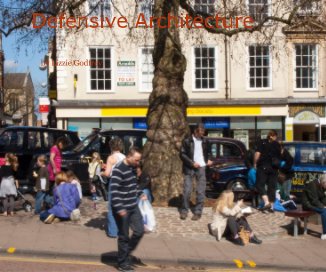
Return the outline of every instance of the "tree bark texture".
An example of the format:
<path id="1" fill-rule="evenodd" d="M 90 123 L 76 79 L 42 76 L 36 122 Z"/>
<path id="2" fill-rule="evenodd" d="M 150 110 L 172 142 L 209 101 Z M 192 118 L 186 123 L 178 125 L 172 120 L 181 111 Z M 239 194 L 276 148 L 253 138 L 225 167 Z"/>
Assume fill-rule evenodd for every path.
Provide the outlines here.
<path id="1" fill-rule="evenodd" d="M 188 98 L 186 93 L 183 88 L 184 76 L 186 68 L 186 59 L 181 50 L 178 28 L 172 25 L 167 29 L 159 28 L 157 21 L 154 28 L 155 44 L 153 58 L 155 69 L 153 83 L 153 90 L 149 98 L 149 106 L 147 114 L 148 131 L 147 134 L 148 140 L 144 148 L 144 170 L 148 172 L 152 179 L 152 191 L 155 199 L 155 203 L 161 205 L 168 205 L 170 201 L 179 197 L 182 190 L 183 181 L 182 168 L 182 163 L 180 159 L 180 150 L 182 141 L 188 131 L 188 127 L 186 119 L 186 110 L 188 102 Z M 155 17 L 167 16 L 168 13 L 174 16 L 178 16 L 179 0 L 156 0 L 154 11 Z M 169 22 L 161 20 L 160 25 L 163 26 Z"/>

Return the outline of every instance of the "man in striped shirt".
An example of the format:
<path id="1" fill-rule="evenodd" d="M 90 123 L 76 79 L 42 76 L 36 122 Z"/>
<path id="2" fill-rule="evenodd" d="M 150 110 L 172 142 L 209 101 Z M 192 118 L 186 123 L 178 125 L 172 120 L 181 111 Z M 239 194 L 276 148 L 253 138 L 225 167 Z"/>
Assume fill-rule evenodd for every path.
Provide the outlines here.
<path id="1" fill-rule="evenodd" d="M 141 150 L 133 146 L 129 151 L 126 158 L 118 165 L 114 169 L 112 173 L 111 182 L 112 209 L 118 226 L 118 269 L 121 271 L 130 272 L 134 271 L 130 262 L 130 253 L 136 248 L 144 233 L 144 228 L 143 219 L 138 206 L 138 198 L 147 199 L 144 193 L 138 189 L 136 174 L 135 168 L 139 165 L 141 158 Z M 129 227 L 131 227 L 133 232 L 131 238 L 129 235 Z"/>

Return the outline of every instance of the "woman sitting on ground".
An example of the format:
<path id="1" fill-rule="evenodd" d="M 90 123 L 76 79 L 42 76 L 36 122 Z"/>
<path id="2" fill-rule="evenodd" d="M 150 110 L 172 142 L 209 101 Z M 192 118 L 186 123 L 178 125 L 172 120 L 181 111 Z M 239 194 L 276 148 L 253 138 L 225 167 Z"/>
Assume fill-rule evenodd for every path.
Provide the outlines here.
<path id="1" fill-rule="evenodd" d="M 47 224 L 51 224 L 53 222 L 70 220 L 70 215 L 73 210 L 78 208 L 80 202 L 80 198 L 79 193 L 77 187 L 73 184 L 69 183 L 67 175 L 63 172 L 59 172 L 55 178 L 55 187 L 53 191 L 54 202 L 54 206 L 48 210 L 43 211 L 40 215 L 40 220 Z"/>
<path id="2" fill-rule="evenodd" d="M 241 211 L 241 207 L 243 203 L 243 200 L 237 201 L 237 203 L 234 203 L 234 195 L 232 191 L 228 190 L 222 192 L 222 193 L 217 200 L 213 208 L 214 218 L 213 216 L 213 221 L 210 225 L 210 230 L 211 234 L 215 236 L 219 242 L 224 233 L 234 244 L 240 245 L 245 245 L 241 239 L 238 234 L 242 228 L 250 232 L 250 243 L 260 244 L 263 242 L 257 238 L 254 234 L 249 225 L 244 215 Z"/>

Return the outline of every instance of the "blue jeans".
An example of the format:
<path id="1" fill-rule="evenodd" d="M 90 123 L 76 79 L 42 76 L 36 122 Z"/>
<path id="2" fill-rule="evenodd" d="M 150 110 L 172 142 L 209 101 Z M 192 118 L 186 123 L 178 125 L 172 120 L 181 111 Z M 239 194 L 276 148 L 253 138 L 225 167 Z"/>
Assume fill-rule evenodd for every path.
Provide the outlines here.
<path id="1" fill-rule="evenodd" d="M 284 200 L 288 200 L 290 199 L 290 195 L 292 184 L 292 179 L 289 179 L 285 181 L 282 185 L 282 189 L 284 197 Z"/>
<path id="2" fill-rule="evenodd" d="M 190 174 L 186 174 L 185 177 L 184 183 L 183 200 L 183 206 L 181 210 L 181 213 L 187 213 L 190 208 L 190 199 L 192 191 L 192 179 L 194 175 L 196 178 L 196 205 L 193 212 L 195 214 L 201 215 L 202 213 L 203 208 L 205 199 L 206 181 L 206 167 L 200 167 L 200 168 L 192 170 Z"/>
<path id="3" fill-rule="evenodd" d="M 326 208 L 313 208 L 314 211 L 321 215 L 322 225 L 323 230 L 323 234 L 326 234 Z"/>
<path id="4" fill-rule="evenodd" d="M 38 191 L 36 195 L 35 202 L 35 209 L 34 213 L 36 214 L 40 214 L 43 202 L 44 202 L 49 205 L 47 206 L 52 206 L 53 204 L 53 198 L 47 193 L 43 191 Z"/>
<path id="5" fill-rule="evenodd" d="M 110 184 L 111 184 L 109 181 L 108 190 L 108 207 L 107 224 L 107 235 L 110 237 L 117 237 L 118 235 L 118 229 L 115 218 L 114 218 L 112 210 L 111 199 L 112 199 L 111 192 L 111 188 Z"/>
<path id="6" fill-rule="evenodd" d="M 133 210 L 127 211 L 126 215 L 122 217 L 115 213 L 114 215 L 119 229 L 118 234 L 118 254 L 117 258 L 119 266 L 130 265 L 129 257 L 131 253 L 137 246 L 144 234 L 144 228 L 143 219 L 138 207 L 137 205 Z M 133 236 L 129 237 L 129 228 L 133 229 L 132 230 L 132 235 Z"/>
<path id="7" fill-rule="evenodd" d="M 48 212 L 48 210 L 45 210 L 41 212 L 40 215 L 40 220 L 43 222 L 46 220 L 51 213 Z"/>

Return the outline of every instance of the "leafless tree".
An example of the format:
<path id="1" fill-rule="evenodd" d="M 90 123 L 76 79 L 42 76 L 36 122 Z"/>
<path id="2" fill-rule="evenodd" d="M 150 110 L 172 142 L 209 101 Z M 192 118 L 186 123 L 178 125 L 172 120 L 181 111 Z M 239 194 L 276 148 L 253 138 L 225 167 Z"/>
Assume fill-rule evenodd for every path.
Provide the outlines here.
<path id="1" fill-rule="evenodd" d="M 189 131 L 186 119 L 186 111 L 188 104 L 188 97 L 183 87 L 184 77 L 187 61 L 182 52 L 182 42 L 180 38 L 180 31 L 186 31 L 190 36 L 193 30 L 181 30 L 173 21 L 169 28 L 162 28 L 168 26 L 168 22 L 165 18 L 160 21 L 161 29 L 156 20 L 154 26 L 154 50 L 153 59 L 155 68 L 152 91 L 149 98 L 149 106 L 147 115 L 148 129 L 148 141 L 144 148 L 145 168 L 152 178 L 155 201 L 161 204 L 166 204 L 172 199 L 180 195 L 183 181 L 182 172 L 182 165 L 179 154 L 182 141 Z M 203 22 L 207 19 L 208 24 L 202 23 L 203 29 L 213 35 L 223 35 L 227 37 L 237 37 L 243 35 L 254 35 L 259 34 L 261 38 L 272 36 L 277 27 L 290 27 L 299 23 L 305 25 L 310 26 L 306 19 L 302 20 L 298 15 L 305 6 L 314 3 L 321 3 L 323 0 L 272 0 L 273 14 L 266 16 L 257 16 L 251 29 L 243 27 L 229 29 L 216 27 L 209 17 L 215 15 L 194 7 L 194 1 L 186 0 L 154 0 L 154 17 L 179 16 L 181 11 L 188 14 L 192 17 L 201 17 Z M 3 21 L 0 31 L 6 36 L 15 30 L 30 34 L 29 28 L 31 23 L 33 13 L 37 12 L 49 15 L 56 16 L 61 13 L 67 13 L 71 15 L 82 13 L 85 0 L 47 0 L 43 1 L 31 0 L 12 1 L 18 10 L 7 7 L 0 1 Z M 248 15 L 245 0 L 215 1 L 219 15 L 225 18 L 229 18 L 239 15 Z M 38 34 L 46 38 L 50 30 L 41 28 L 35 31 L 33 35 Z M 131 23 L 128 38 L 133 39 L 134 28 Z M 118 0 L 112 0 L 114 6 L 119 13 Z M 265 6 L 255 12 L 259 15 L 264 13 Z M 308 20 L 319 21 L 315 16 L 311 16 Z M 126 5 L 133 0 L 121 1 Z M 139 0 L 134 0 L 138 6 Z M 30 38 L 26 34 L 25 38 Z"/>

